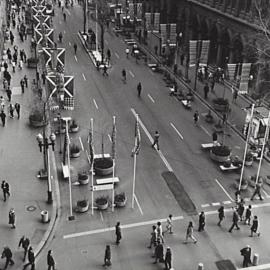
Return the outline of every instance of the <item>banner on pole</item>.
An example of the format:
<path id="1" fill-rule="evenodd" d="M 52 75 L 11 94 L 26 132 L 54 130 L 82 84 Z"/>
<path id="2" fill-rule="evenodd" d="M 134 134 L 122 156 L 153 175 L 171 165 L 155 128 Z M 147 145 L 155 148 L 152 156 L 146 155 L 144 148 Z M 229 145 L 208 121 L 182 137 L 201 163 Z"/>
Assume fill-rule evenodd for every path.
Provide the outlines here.
<path id="1" fill-rule="evenodd" d="M 135 145 L 132 151 L 132 156 L 137 155 L 139 154 L 141 143 L 141 137 L 140 133 L 139 124 L 138 120 L 136 120 L 135 127 Z"/>
<path id="2" fill-rule="evenodd" d="M 137 3 L 137 20 L 142 20 L 142 3 Z"/>
<path id="3" fill-rule="evenodd" d="M 169 37 L 171 47 L 172 46 L 176 46 L 176 24 L 170 24 L 170 32 Z"/>
<path id="4" fill-rule="evenodd" d="M 200 66 L 207 66 L 208 61 L 209 49 L 210 44 L 210 40 L 204 40 L 200 41 L 202 42 L 201 50 L 200 59 Z M 197 45 L 198 47 L 198 42 Z"/>
<path id="5" fill-rule="evenodd" d="M 248 87 L 250 72 L 251 67 L 251 63 L 243 63 L 242 66 L 242 70 L 240 83 L 239 90 L 239 94 L 247 94 L 248 92 Z"/>
<path id="6" fill-rule="evenodd" d="M 133 3 L 129 3 L 129 15 L 131 20 L 133 21 L 134 19 L 134 4 Z"/>
<path id="7" fill-rule="evenodd" d="M 146 30 L 151 30 L 151 13 L 145 13 L 145 26 Z"/>
<path id="8" fill-rule="evenodd" d="M 190 40 L 189 43 L 189 63 L 190 67 L 194 66 L 196 65 L 197 49 L 197 42 L 198 44 L 197 40 Z"/>
<path id="9" fill-rule="evenodd" d="M 114 159 L 115 159 L 116 153 L 116 126 L 115 121 L 113 121 L 112 136 L 111 134 L 112 145 L 111 158 Z"/>
<path id="10" fill-rule="evenodd" d="M 228 72 L 229 80 L 233 80 L 235 77 L 236 68 L 236 64 L 227 64 Z"/>
<path id="11" fill-rule="evenodd" d="M 160 32 L 162 44 L 162 46 L 166 45 L 167 41 L 167 24 L 160 24 Z"/>
<path id="12" fill-rule="evenodd" d="M 159 31 L 160 19 L 160 13 L 154 13 L 154 17 L 153 26 L 154 24 L 153 30 L 158 32 Z"/>

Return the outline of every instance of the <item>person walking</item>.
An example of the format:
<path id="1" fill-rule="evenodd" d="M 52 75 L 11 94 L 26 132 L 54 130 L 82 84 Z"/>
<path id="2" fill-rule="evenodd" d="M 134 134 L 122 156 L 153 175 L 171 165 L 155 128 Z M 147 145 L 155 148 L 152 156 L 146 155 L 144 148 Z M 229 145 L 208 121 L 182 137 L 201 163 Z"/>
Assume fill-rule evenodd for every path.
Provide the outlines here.
<path id="1" fill-rule="evenodd" d="M 157 242 L 157 246 L 156 244 L 154 255 L 155 259 L 156 260 L 152 263 L 155 264 L 158 262 L 164 262 L 164 250 L 163 245 L 159 239 Z"/>
<path id="2" fill-rule="evenodd" d="M 172 267 L 172 253 L 170 247 L 167 247 L 165 255 L 165 261 L 164 259 L 165 268 L 163 269 L 167 270 L 170 270 Z"/>
<path id="3" fill-rule="evenodd" d="M 153 245 L 155 247 L 157 243 L 157 229 L 155 225 L 153 225 L 152 228 L 151 236 L 150 241 L 150 246 L 149 244 L 148 248 L 151 249 Z"/>
<path id="4" fill-rule="evenodd" d="M 168 233 L 173 234 L 172 228 L 173 228 L 172 216 L 173 218 L 172 214 L 170 214 L 167 219 L 166 222 L 167 222 L 166 227 L 166 231 L 163 232 L 164 235 L 166 232 L 170 232 Z"/>
<path id="5" fill-rule="evenodd" d="M 122 239 L 121 229 L 120 225 L 120 221 L 119 223 L 118 221 L 115 227 L 116 240 L 116 244 L 119 245 L 120 244 L 120 240 Z"/>
<path id="6" fill-rule="evenodd" d="M 204 98 L 207 99 L 208 99 L 209 87 L 207 82 L 204 87 Z"/>
<path id="7" fill-rule="evenodd" d="M 212 134 L 212 138 L 214 146 L 216 146 L 218 143 L 218 135 L 216 131 L 215 130 Z"/>
<path id="8" fill-rule="evenodd" d="M 140 98 L 141 96 L 142 86 L 140 81 L 137 86 L 138 97 Z"/>
<path id="9" fill-rule="evenodd" d="M 152 147 L 153 149 L 155 145 L 156 145 L 158 152 L 159 150 L 159 139 L 160 135 L 158 131 L 155 131 L 153 145 L 152 143 Z"/>
<path id="10" fill-rule="evenodd" d="M 236 102 L 238 95 L 238 90 L 237 89 L 233 89 L 233 98 L 232 103 L 236 104 Z"/>
<path id="11" fill-rule="evenodd" d="M 254 232 L 256 235 L 257 233 L 258 238 L 260 236 L 260 232 L 258 232 L 259 223 L 258 221 L 258 217 L 256 216 L 254 216 L 252 223 L 251 229 L 251 233 L 250 237 L 253 237 Z"/>
<path id="12" fill-rule="evenodd" d="M 11 208 L 9 212 L 9 222 L 8 222 L 12 227 L 14 230 L 16 228 L 15 223 L 15 212 L 14 208 Z"/>
<path id="13" fill-rule="evenodd" d="M 104 258 L 104 262 L 103 266 L 105 267 L 107 266 L 111 266 L 111 252 L 110 245 L 106 245 L 105 253 Z"/>
<path id="14" fill-rule="evenodd" d="M 129 48 L 126 48 L 125 51 L 127 60 L 129 57 L 129 52 L 130 52 Z"/>
<path id="15" fill-rule="evenodd" d="M 28 79 L 26 75 L 25 74 L 23 78 L 25 86 L 27 89 L 28 87 Z"/>
<path id="16" fill-rule="evenodd" d="M 202 211 L 199 216 L 199 226 L 198 230 L 199 232 L 204 231 L 205 225 L 205 213 Z"/>
<path id="17" fill-rule="evenodd" d="M 243 268 L 249 267 L 249 264 L 252 264 L 251 259 L 251 249 L 249 245 L 246 246 L 246 247 L 240 250 L 240 252 L 243 257 Z"/>
<path id="18" fill-rule="evenodd" d="M 10 87 L 8 87 L 8 89 L 6 91 L 7 97 L 9 102 L 11 102 L 12 90 L 11 92 Z"/>
<path id="19" fill-rule="evenodd" d="M 3 192 L 3 198 L 5 202 L 6 200 L 7 194 L 10 198 L 9 184 L 4 180 L 3 180 L 1 184 L 1 188 Z"/>
<path id="20" fill-rule="evenodd" d="M 63 37 L 62 31 L 61 33 L 60 31 L 58 38 L 59 36 L 59 42 L 62 43 Z"/>
<path id="21" fill-rule="evenodd" d="M 194 228 L 193 230 L 193 225 L 192 221 L 190 221 L 188 227 L 187 226 L 186 237 L 185 244 L 189 243 L 188 242 L 189 237 L 191 239 L 192 239 L 194 244 L 198 243 L 197 242 L 197 240 L 194 236 L 193 234 Z"/>
<path id="22" fill-rule="evenodd" d="M 52 270 L 51 269 L 55 270 L 55 263 L 54 259 L 52 255 L 52 250 L 49 250 L 47 254 L 47 260 L 48 270 Z"/>
<path id="23" fill-rule="evenodd" d="M 217 225 L 220 226 L 221 226 L 221 223 L 225 217 L 224 208 L 224 206 L 221 206 L 218 210 L 218 215 L 219 221 Z"/>
<path id="24" fill-rule="evenodd" d="M 42 79 L 43 86 L 44 84 L 45 86 L 46 78 L 46 73 L 43 71 L 41 75 Z"/>
<path id="25" fill-rule="evenodd" d="M 64 11 L 63 16 L 64 22 L 66 22 L 66 13 Z"/>
<path id="26" fill-rule="evenodd" d="M 193 116 L 194 123 L 197 127 L 199 119 L 199 114 L 197 110 L 196 110 Z"/>
<path id="27" fill-rule="evenodd" d="M 17 114 L 18 120 L 20 117 L 20 105 L 17 101 L 14 106 L 15 109 Z"/>
<path id="28" fill-rule="evenodd" d="M 12 68 L 14 74 L 15 72 L 15 70 L 16 66 L 15 61 L 12 61 Z"/>
<path id="29" fill-rule="evenodd" d="M 25 86 L 25 84 L 24 79 L 21 79 L 20 82 L 21 90 L 22 94 L 24 94 Z"/>
<path id="30" fill-rule="evenodd" d="M 28 252 L 28 263 L 23 266 L 23 270 L 26 269 L 30 264 L 31 266 L 31 270 L 35 270 L 35 256 L 32 248 L 30 245 Z"/>
<path id="31" fill-rule="evenodd" d="M 251 208 L 252 210 L 252 206 L 250 204 L 246 210 L 245 215 L 245 224 L 250 225 L 252 213 Z"/>
<path id="32" fill-rule="evenodd" d="M 5 127 L 6 115 L 4 111 L 2 110 L 0 114 L 0 116 L 2 123 L 3 127 Z"/>
<path id="33" fill-rule="evenodd" d="M 19 62 L 18 66 L 21 71 L 23 67 L 23 60 L 19 60 Z"/>
<path id="34" fill-rule="evenodd" d="M 126 72 L 124 68 L 122 71 L 122 78 L 124 83 L 126 83 Z"/>
<path id="35" fill-rule="evenodd" d="M 241 199 L 240 204 L 239 202 L 237 210 L 240 220 L 241 221 L 243 220 L 243 216 L 245 208 L 245 203 L 244 199 Z"/>
<path id="36" fill-rule="evenodd" d="M 107 49 L 107 56 L 108 64 L 110 62 L 111 58 L 111 53 L 110 49 Z"/>
<path id="37" fill-rule="evenodd" d="M 4 267 L 3 270 L 7 269 L 8 265 L 14 265 L 14 262 L 12 258 L 13 254 L 9 247 L 5 246 L 7 247 L 4 247 L 4 249 L 2 253 L 1 258 L 6 258 L 6 262 Z"/>
<path id="38" fill-rule="evenodd" d="M 14 118 L 14 105 L 10 103 L 9 108 L 9 110 L 10 118 L 14 119 L 12 118 Z"/>
<path id="39" fill-rule="evenodd" d="M 104 63 L 103 72 L 103 76 L 106 76 L 104 75 L 108 76 L 107 69 L 106 63 L 105 65 Z"/>
<path id="40" fill-rule="evenodd" d="M 18 246 L 20 248 L 21 246 L 24 250 L 24 252 L 23 261 L 27 260 L 26 259 L 26 257 L 30 243 L 30 241 L 27 237 L 23 236 L 20 239 Z M 28 255 L 29 257 L 29 254 Z"/>
<path id="41" fill-rule="evenodd" d="M 238 231 L 239 229 L 240 231 L 240 227 L 238 225 L 239 220 L 239 216 L 237 210 L 235 209 L 233 213 L 233 217 L 232 222 L 233 222 L 231 228 L 229 230 L 230 233 L 232 233 L 233 228 L 236 227 Z"/>
<path id="42" fill-rule="evenodd" d="M 250 200 L 252 201 L 257 194 L 262 202 L 263 199 L 261 195 L 261 189 L 262 183 L 260 182 L 258 182 L 255 187 L 254 193 L 253 194 Z"/>
<path id="43" fill-rule="evenodd" d="M 163 241 L 162 242 L 164 245 L 163 231 L 161 222 L 157 222 L 157 240 Z"/>
<path id="44" fill-rule="evenodd" d="M 76 56 L 77 52 L 77 43 L 74 43 L 73 47 L 74 49 L 74 53 Z"/>

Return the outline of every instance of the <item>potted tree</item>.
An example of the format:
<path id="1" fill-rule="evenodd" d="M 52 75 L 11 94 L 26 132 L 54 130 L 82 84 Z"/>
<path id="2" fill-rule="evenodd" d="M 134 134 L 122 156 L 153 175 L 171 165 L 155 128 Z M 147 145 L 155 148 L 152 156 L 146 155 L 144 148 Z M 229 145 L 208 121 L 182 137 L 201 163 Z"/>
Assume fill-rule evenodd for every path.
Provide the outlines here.
<path id="1" fill-rule="evenodd" d="M 94 169 L 96 174 L 100 176 L 104 176 L 112 174 L 113 170 L 113 162 L 112 158 L 108 158 L 102 157 L 104 158 L 100 158 L 94 159 Z"/>
<path id="2" fill-rule="evenodd" d="M 252 152 L 248 151 L 250 152 L 247 152 L 245 160 L 245 166 L 252 166 L 253 162 L 253 156 Z"/>
<path id="3" fill-rule="evenodd" d="M 73 120 L 70 126 L 70 131 L 73 133 L 75 133 L 79 131 L 79 127 L 76 121 L 77 120 Z"/>
<path id="4" fill-rule="evenodd" d="M 215 110 L 221 112 L 228 111 L 229 107 L 229 103 L 228 99 L 222 98 L 217 98 L 213 99 L 213 106 Z"/>
<path id="5" fill-rule="evenodd" d="M 80 184 L 81 185 L 85 185 L 89 183 L 89 176 L 86 171 L 82 171 L 84 172 L 78 173 L 78 181 Z"/>
<path id="6" fill-rule="evenodd" d="M 77 205 L 76 208 L 77 212 L 82 213 L 86 212 L 87 210 L 88 212 L 89 206 L 89 201 L 85 199 L 77 201 Z"/>
<path id="7" fill-rule="evenodd" d="M 247 189 L 248 187 L 248 183 L 247 179 L 243 177 L 241 183 L 240 190 L 243 191 Z M 239 187 L 240 179 L 241 178 L 237 179 L 235 185 L 236 189 L 240 188 Z"/>
<path id="8" fill-rule="evenodd" d="M 71 158 L 78 158 L 80 155 L 80 151 L 81 151 L 78 145 L 72 144 L 70 147 L 70 154 Z"/>
<path id="9" fill-rule="evenodd" d="M 121 192 L 123 193 L 115 194 L 114 200 L 114 204 L 115 202 L 116 207 L 124 207 L 126 204 L 127 198 L 124 192 Z"/>
<path id="10" fill-rule="evenodd" d="M 189 91 L 186 96 L 186 99 L 189 101 L 193 101 L 194 100 L 194 96 L 192 92 L 190 91 Z"/>
<path id="11" fill-rule="evenodd" d="M 212 114 L 211 115 L 211 110 L 209 110 L 205 117 L 205 121 L 208 123 L 212 124 L 214 122 L 214 118 Z"/>
<path id="12" fill-rule="evenodd" d="M 29 117 L 29 122 L 32 127 L 41 127 L 47 124 L 47 121 L 45 121 L 43 112 L 42 112 L 38 109 L 33 109 L 30 114 Z"/>
<path id="13" fill-rule="evenodd" d="M 210 151 L 210 155 L 211 159 L 218 162 L 223 163 L 230 159 L 231 151 L 231 150 L 228 146 L 222 145 L 218 146 L 214 146 Z"/>
<path id="14" fill-rule="evenodd" d="M 104 196 L 101 196 L 95 199 L 95 203 L 98 209 L 101 210 L 106 210 L 108 207 L 108 198 Z"/>

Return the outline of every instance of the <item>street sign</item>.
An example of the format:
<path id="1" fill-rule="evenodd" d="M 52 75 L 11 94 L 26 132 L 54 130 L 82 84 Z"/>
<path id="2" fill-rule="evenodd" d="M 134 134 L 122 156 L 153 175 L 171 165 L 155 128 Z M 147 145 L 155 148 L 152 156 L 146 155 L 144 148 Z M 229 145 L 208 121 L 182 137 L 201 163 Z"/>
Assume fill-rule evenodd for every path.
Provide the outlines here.
<path id="1" fill-rule="evenodd" d="M 91 187 L 91 190 L 94 191 L 109 190 L 113 189 L 113 187 L 114 189 L 113 184 L 108 184 L 104 185 L 95 185 Z"/>

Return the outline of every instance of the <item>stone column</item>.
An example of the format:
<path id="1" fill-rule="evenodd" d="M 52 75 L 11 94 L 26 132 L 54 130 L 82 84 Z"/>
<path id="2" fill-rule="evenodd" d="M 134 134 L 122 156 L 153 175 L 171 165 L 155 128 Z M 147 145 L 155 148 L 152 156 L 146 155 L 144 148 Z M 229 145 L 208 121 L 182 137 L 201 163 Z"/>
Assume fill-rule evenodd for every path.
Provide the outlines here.
<path id="1" fill-rule="evenodd" d="M 232 49 L 234 49 L 232 45 L 230 45 L 229 48 L 229 59 L 228 63 L 233 63 L 234 57 L 234 50 Z"/>
<path id="2" fill-rule="evenodd" d="M 222 50 L 222 44 L 221 39 L 218 39 L 217 42 L 218 42 L 218 46 L 216 58 L 216 62 L 217 66 L 220 66 L 221 64 Z"/>

